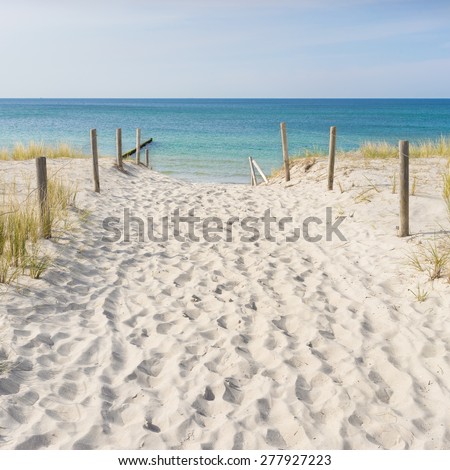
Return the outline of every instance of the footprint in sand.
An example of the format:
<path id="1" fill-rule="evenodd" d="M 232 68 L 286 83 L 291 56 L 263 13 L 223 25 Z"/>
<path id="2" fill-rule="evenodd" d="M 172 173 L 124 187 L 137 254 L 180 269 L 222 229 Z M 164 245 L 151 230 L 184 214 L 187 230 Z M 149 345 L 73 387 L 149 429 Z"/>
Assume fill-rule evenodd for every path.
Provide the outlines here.
<path id="1" fill-rule="evenodd" d="M 66 382 L 60 386 L 58 391 L 58 395 L 62 398 L 68 401 L 74 401 L 77 396 L 78 392 L 78 388 L 76 383 L 72 382 Z"/>
<path id="2" fill-rule="evenodd" d="M 234 378 L 230 377 L 225 379 L 224 383 L 225 387 L 225 391 L 222 398 L 224 400 L 233 404 L 240 404 L 243 399 L 243 393 L 240 387 L 239 381 Z"/>
<path id="3" fill-rule="evenodd" d="M 298 400 L 304 402 L 308 403 L 312 403 L 310 396 L 311 387 L 310 387 L 308 383 L 303 377 L 299 375 L 295 383 L 295 394 Z"/>
<path id="4" fill-rule="evenodd" d="M 374 384 L 379 386 L 379 390 L 375 394 L 378 399 L 384 403 L 388 404 L 390 401 L 391 396 L 392 398 L 393 393 L 392 389 L 387 385 L 378 372 L 371 370 L 368 376 L 369 378 Z"/>
<path id="5" fill-rule="evenodd" d="M 36 435 L 32 436 L 15 447 L 16 450 L 36 450 L 48 447 L 51 443 L 50 437 L 46 434 L 42 434 L 40 435 Z"/>
<path id="6" fill-rule="evenodd" d="M 257 400 L 257 408 L 259 413 L 259 417 L 261 421 L 265 422 L 268 421 L 271 409 L 270 404 L 268 400 L 264 398 Z"/>
<path id="7" fill-rule="evenodd" d="M 162 360 L 164 355 L 160 354 L 155 354 L 153 358 L 144 360 L 138 365 L 137 370 L 148 376 L 157 377 L 162 370 L 164 364 Z"/>
<path id="8" fill-rule="evenodd" d="M 242 432 L 239 432 L 234 435 L 233 444 L 232 450 L 243 450 L 244 446 L 244 437 Z"/>
<path id="9" fill-rule="evenodd" d="M 276 429 L 268 429 L 267 432 L 266 437 L 265 439 L 267 444 L 274 448 L 280 449 L 284 449 L 288 446 L 278 430 Z"/>
<path id="10" fill-rule="evenodd" d="M 214 401 L 215 397 L 215 396 L 212 390 L 209 386 L 206 386 L 205 391 L 203 397 L 205 400 L 210 401 Z"/>

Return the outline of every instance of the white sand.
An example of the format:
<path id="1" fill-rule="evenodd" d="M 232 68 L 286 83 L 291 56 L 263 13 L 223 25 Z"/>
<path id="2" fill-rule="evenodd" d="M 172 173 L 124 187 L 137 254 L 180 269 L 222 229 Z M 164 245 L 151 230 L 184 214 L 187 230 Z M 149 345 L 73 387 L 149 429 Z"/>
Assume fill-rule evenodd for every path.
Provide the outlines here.
<path id="1" fill-rule="evenodd" d="M 446 213 L 440 194 L 442 160 L 412 161 L 411 173 L 417 175 L 417 195 L 411 198 L 411 227 L 414 238 L 398 239 L 398 194 L 392 194 L 390 181 L 397 162 L 378 162 L 368 165 L 341 163 L 337 176 L 344 190 L 325 191 L 325 162 L 318 163 L 306 173 L 300 166 L 293 170 L 294 180 L 288 187 L 276 180 L 268 186 L 198 185 L 175 181 L 150 170 L 128 166 L 128 175 L 111 168 L 111 161 L 101 161 L 101 195 L 91 192 L 91 167 L 88 161 L 51 162 L 49 167 L 79 183 L 78 207 L 94 211 L 76 232 L 47 244 L 55 254 L 54 266 L 39 280 L 21 279 L 19 289 L 0 290 L 0 362 L 5 370 L 0 373 L 0 449 L 231 449 L 450 449 L 450 286 L 443 278 L 430 283 L 407 264 L 407 254 L 442 227 L 448 229 Z M 293 215 L 300 221 L 308 216 L 325 217 L 325 206 L 332 206 L 334 216 L 348 216 L 340 227 L 348 241 L 290 242 L 279 236 L 277 241 L 240 242 L 237 231 L 233 242 L 184 241 L 138 242 L 133 235 L 131 243 L 102 241 L 102 220 L 109 216 L 121 217 L 123 208 L 158 219 L 179 207 L 181 216 L 194 208 L 199 217 L 262 216 L 267 208 L 278 218 Z M 34 175 L 34 162 L 0 162 L 0 179 L 29 172 Z M 413 294 L 419 284 L 430 293 L 425 303 L 417 302 Z M 376 185 L 364 202 L 357 196 L 372 187 L 366 177 Z"/>

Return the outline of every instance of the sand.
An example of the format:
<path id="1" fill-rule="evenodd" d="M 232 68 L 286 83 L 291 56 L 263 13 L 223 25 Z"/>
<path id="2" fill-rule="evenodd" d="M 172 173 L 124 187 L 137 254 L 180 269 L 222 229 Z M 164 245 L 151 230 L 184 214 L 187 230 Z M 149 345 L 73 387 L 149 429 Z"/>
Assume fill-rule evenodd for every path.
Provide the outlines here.
<path id="1" fill-rule="evenodd" d="M 268 186 L 192 184 L 127 164 L 125 175 L 113 168 L 110 160 L 101 160 L 101 194 L 92 193 L 90 161 L 53 161 L 48 166 L 78 183 L 77 207 L 91 212 L 86 222 L 77 222 L 67 234 L 45 244 L 54 256 L 53 265 L 40 280 L 21 278 L 18 286 L 0 290 L 0 449 L 450 449 L 450 287 L 446 279 L 431 281 L 408 265 L 407 256 L 449 223 L 439 191 L 444 160 L 411 161 L 411 173 L 417 177 L 416 195 L 411 197 L 411 238 L 397 238 L 398 194 L 392 194 L 392 178 L 398 163 L 386 161 L 369 162 L 346 160 L 339 163 L 335 191 L 325 192 L 326 163 L 320 161 L 307 171 L 300 165 L 293 169 L 293 181 L 286 185 L 277 177 Z M 326 218 L 326 207 L 332 207 L 332 221 L 345 216 L 339 227 L 345 239 L 287 242 L 279 230 L 275 240 L 241 241 L 242 229 L 234 231 L 235 239 L 227 242 L 223 234 L 218 242 L 184 240 L 139 241 L 133 228 L 129 243 L 105 241 L 104 218 L 123 217 L 123 209 L 157 220 L 179 208 L 182 217 L 192 208 L 199 217 L 215 216 L 226 222 L 230 217 L 263 216 L 268 208 L 276 218 L 294 216 L 300 228 L 305 217 Z M 0 162 L 0 179 L 34 172 L 34 162 Z M 425 302 L 418 302 L 413 294 L 418 284 L 429 293 Z M 311 235 L 324 234 L 323 226 L 312 226 Z"/>

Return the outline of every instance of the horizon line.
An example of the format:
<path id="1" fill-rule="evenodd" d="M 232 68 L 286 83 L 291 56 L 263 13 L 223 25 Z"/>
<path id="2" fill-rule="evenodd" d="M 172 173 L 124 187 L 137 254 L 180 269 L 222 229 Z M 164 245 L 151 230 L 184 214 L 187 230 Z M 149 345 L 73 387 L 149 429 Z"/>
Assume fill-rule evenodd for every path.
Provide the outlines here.
<path id="1" fill-rule="evenodd" d="M 71 100 L 124 100 L 319 100 L 323 99 L 330 100 L 347 100 L 351 99 L 358 100 L 400 100 L 404 99 L 411 100 L 436 99 L 436 100 L 443 99 L 445 100 L 450 99 L 450 97 L 69 97 L 32 97 L 0 97 L 0 100 L 26 100 L 30 99 L 39 100 L 60 100 L 64 99 Z"/>

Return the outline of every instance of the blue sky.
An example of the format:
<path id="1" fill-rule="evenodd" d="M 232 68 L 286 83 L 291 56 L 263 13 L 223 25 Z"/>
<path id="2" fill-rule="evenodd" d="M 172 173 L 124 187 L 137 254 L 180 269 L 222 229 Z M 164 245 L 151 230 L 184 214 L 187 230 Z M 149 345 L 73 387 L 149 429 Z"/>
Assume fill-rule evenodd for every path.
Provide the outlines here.
<path id="1" fill-rule="evenodd" d="M 0 0 L 0 97 L 317 97 L 450 97 L 450 2 L 437 0 L 422 1 L 408 0 L 183 0 L 76 0 Z"/>

